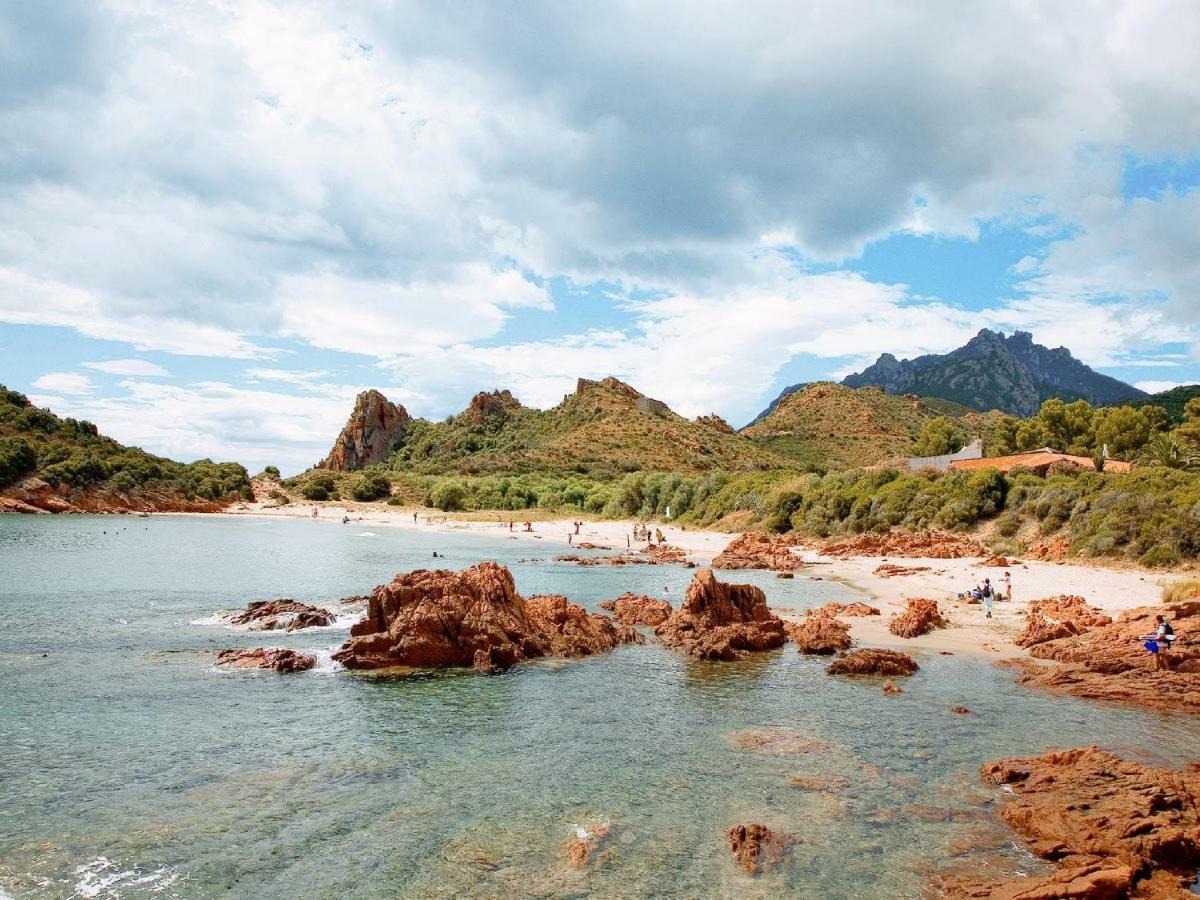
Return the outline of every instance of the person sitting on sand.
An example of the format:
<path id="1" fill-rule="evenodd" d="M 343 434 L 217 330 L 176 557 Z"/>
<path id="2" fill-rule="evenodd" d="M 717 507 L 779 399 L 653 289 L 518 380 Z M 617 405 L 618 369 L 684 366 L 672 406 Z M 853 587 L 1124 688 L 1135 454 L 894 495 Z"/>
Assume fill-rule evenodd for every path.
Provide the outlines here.
<path id="1" fill-rule="evenodd" d="M 1155 670 L 1170 670 L 1169 652 L 1176 637 L 1173 628 L 1161 613 L 1155 617 L 1157 625 L 1155 632 L 1141 637 L 1147 650 L 1154 656 Z"/>

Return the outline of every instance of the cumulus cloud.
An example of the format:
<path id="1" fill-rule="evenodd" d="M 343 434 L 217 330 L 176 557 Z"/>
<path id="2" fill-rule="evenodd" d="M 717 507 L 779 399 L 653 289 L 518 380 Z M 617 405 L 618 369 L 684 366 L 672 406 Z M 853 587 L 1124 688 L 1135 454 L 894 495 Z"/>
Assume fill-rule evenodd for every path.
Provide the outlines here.
<path id="1" fill-rule="evenodd" d="M 43 375 L 34 380 L 33 386 L 38 389 L 65 394 L 76 395 L 91 394 L 95 389 L 95 384 L 85 375 L 77 373 L 51 372 Z"/>
<path id="2" fill-rule="evenodd" d="M 83 363 L 85 367 L 108 374 L 135 377 L 164 377 L 170 374 L 165 368 L 147 360 L 141 359 L 118 359 Z"/>

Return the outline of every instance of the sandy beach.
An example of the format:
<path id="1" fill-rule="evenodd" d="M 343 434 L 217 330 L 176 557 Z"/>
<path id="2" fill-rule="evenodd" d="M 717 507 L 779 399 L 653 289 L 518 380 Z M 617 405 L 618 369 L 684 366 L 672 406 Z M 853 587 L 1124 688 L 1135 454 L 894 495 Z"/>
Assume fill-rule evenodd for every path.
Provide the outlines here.
<path id="1" fill-rule="evenodd" d="M 964 654 L 998 661 L 1026 654 L 1012 642 L 1024 626 L 1029 601 L 1066 594 L 1082 596 L 1089 604 L 1111 613 L 1160 602 L 1162 586 L 1181 577 L 1131 569 L 1113 569 L 1095 565 L 1015 560 L 1009 568 L 983 566 L 980 558 L 946 559 L 871 556 L 832 558 L 810 549 L 796 548 L 808 565 L 795 576 L 836 580 L 863 592 L 866 600 L 880 608 L 882 616 L 848 619 L 856 645 Z M 556 553 L 568 553 L 582 541 L 623 552 L 630 544 L 634 522 L 622 520 L 583 521 L 577 536 L 571 519 L 543 519 L 532 523 L 533 532 L 523 531 L 523 516 L 512 513 L 513 531 L 509 531 L 510 518 L 499 513 L 445 514 L 427 509 L 336 503 L 275 506 L 259 503 L 242 505 L 220 515 L 280 517 L 311 519 L 314 507 L 319 511 L 314 523 L 339 524 L 346 515 L 357 525 L 450 533 L 466 532 L 506 540 L 534 542 Z M 914 597 L 937 599 L 949 626 L 909 640 L 889 633 L 888 619 Z M 683 528 L 663 523 L 651 523 L 651 528 L 661 528 L 668 544 L 682 548 L 696 565 L 707 565 L 737 534 Z M 959 602 L 955 596 L 988 578 L 999 585 L 1007 571 L 1011 576 L 1014 600 L 994 603 L 993 619 L 988 620 L 981 605 Z M 875 572 L 885 561 L 926 570 L 887 578 Z M 721 573 L 722 580 L 737 581 L 737 571 Z M 777 609 L 782 618 L 795 617 L 793 611 Z"/>

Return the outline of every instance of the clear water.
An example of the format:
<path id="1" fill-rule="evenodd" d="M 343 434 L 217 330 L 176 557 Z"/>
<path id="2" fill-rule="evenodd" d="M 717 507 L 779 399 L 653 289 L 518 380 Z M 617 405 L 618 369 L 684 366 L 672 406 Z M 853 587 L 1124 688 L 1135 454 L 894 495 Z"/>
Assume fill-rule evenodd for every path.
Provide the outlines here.
<path id="1" fill-rule="evenodd" d="M 589 607 L 627 590 L 680 597 L 691 573 L 677 567 L 581 568 L 525 559 L 550 550 L 498 536 L 448 536 L 303 521 L 206 518 L 0 517 L 0 896 L 244 897 L 679 896 L 917 897 L 925 870 L 976 825 L 926 820 L 905 805 L 955 810 L 988 820 L 976 774 L 983 761 L 1094 742 L 1160 765 L 1193 760 L 1200 732 L 1197 721 L 1058 698 L 1017 687 L 1007 671 L 959 657 L 925 656 L 902 697 L 885 699 L 876 680 L 839 680 L 823 674 L 823 662 L 786 649 L 737 664 L 690 663 L 651 643 L 576 663 L 543 662 L 492 677 L 456 672 L 384 680 L 328 670 L 294 675 L 216 672 L 211 653 L 229 645 L 334 648 L 342 633 L 246 634 L 192 622 L 255 599 L 288 596 L 319 602 L 365 591 L 401 571 L 430 565 L 436 548 L 452 568 L 491 558 L 509 564 L 523 593 L 559 592 Z M 801 838 L 785 865 L 752 881 L 733 866 L 724 838 L 729 825 L 755 820 Z M 765 588 L 773 605 L 801 608 L 851 596 L 839 584 L 737 573 Z M 822 740 L 830 750 L 794 756 L 744 752 L 730 743 L 731 732 L 778 728 Z M 603 864 L 573 871 L 564 860 L 574 825 L 611 822 L 610 854 Z M 789 785 L 797 775 L 844 775 L 849 787 L 833 796 Z M 948 712 L 959 703 L 974 710 L 968 717 Z"/>

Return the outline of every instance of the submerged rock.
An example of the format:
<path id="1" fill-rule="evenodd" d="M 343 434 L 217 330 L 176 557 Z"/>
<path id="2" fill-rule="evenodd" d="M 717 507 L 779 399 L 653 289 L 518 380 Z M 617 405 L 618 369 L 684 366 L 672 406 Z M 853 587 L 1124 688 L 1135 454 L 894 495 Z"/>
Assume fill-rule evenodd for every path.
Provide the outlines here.
<path id="1" fill-rule="evenodd" d="M 848 649 L 851 645 L 850 631 L 848 626 L 832 617 L 819 615 L 806 617 L 802 622 L 786 622 L 785 629 L 789 638 L 796 643 L 800 653 L 822 655 L 829 655 L 841 650 Z"/>
<path id="2" fill-rule="evenodd" d="M 738 865 L 751 875 L 756 875 L 773 867 L 784 859 L 795 841 L 793 837 L 774 833 L 764 825 L 757 823 L 748 823 L 735 826 L 729 829 L 728 836 L 730 848 Z"/>
<path id="3" fill-rule="evenodd" d="M 804 561 L 790 550 L 797 544 L 796 538 L 780 535 L 772 535 L 756 532 L 747 532 L 740 535 L 727 545 L 724 550 L 713 559 L 712 566 L 716 569 L 769 569 L 779 571 L 794 571 L 806 567 Z"/>
<path id="4" fill-rule="evenodd" d="M 655 634 L 665 645 L 700 659 L 727 660 L 742 658 L 751 652 L 769 650 L 783 645 L 786 639 L 782 620 L 768 609 L 765 596 L 761 589 L 751 585 L 740 585 L 718 582 L 710 569 L 702 569 L 697 572 L 687 590 L 683 604 L 665 621 L 656 628 Z"/>
<path id="5" fill-rule="evenodd" d="M 940 613 L 937 602 L 929 599 L 915 598 L 907 600 L 906 612 L 892 618 L 889 623 L 889 630 L 892 634 L 905 638 L 913 638 L 924 634 L 937 627 L 942 627 L 946 624 Z"/>
<path id="6" fill-rule="evenodd" d="M 729 738 L 735 749 L 746 752 L 752 752 L 775 756 L 784 756 L 801 755 L 814 752 L 824 752 L 830 749 L 829 745 L 823 741 L 802 733 L 773 729 L 756 729 L 732 733 Z"/>
<path id="7" fill-rule="evenodd" d="M 655 627 L 671 616 L 672 608 L 669 602 L 644 595 L 625 593 L 614 600 L 606 601 L 600 604 L 601 608 L 607 609 L 613 612 L 615 621 L 626 626 L 644 626 Z"/>
<path id="8" fill-rule="evenodd" d="M 251 648 L 247 649 L 228 649 L 220 652 L 217 657 L 216 665 L 223 668 L 236 669 L 268 669 L 283 673 L 292 673 L 312 669 L 316 664 L 315 656 L 284 648 Z"/>
<path id="9" fill-rule="evenodd" d="M 617 628 L 607 617 L 591 614 L 560 596 L 523 599 L 517 592 L 509 569 L 492 562 L 484 562 L 463 571 L 421 570 L 397 576 L 391 583 L 377 587 L 371 594 L 365 618 L 351 627 L 351 638 L 333 657 L 352 670 L 405 666 L 472 666 L 479 669 L 506 668 L 520 661 L 547 656 L 577 657 L 605 651 L 637 637 L 627 629 Z"/>
<path id="10" fill-rule="evenodd" d="M 917 663 L 911 656 L 898 651 L 874 648 L 862 648 L 841 654 L 826 667 L 827 674 L 844 675 L 902 676 L 914 674 L 919 668 Z"/>
<path id="11" fill-rule="evenodd" d="M 226 621 L 233 625 L 245 625 L 254 630 L 281 630 L 292 631 L 309 627 L 332 625 L 334 618 L 328 610 L 285 598 L 275 600 L 250 602 L 244 612 L 227 617 Z"/>
<path id="12" fill-rule="evenodd" d="M 980 771 L 984 780 L 1012 791 L 998 811 L 998 818 L 1025 838 L 1032 852 L 1059 865 L 1056 873 L 1042 878 L 1023 877 L 992 883 L 976 883 L 968 877 L 954 877 L 940 885 L 948 897 L 1055 898 L 1185 897 L 1200 865 L 1200 774 L 1151 768 L 1094 747 L 1054 752 L 1027 759 L 1005 760 L 984 765 Z"/>
<path id="13" fill-rule="evenodd" d="M 1030 649 L 1030 655 L 1053 664 L 1014 663 L 1023 671 L 1018 682 L 1086 698 L 1117 702 L 1178 712 L 1200 713 L 1200 645 L 1190 644 L 1178 646 L 1169 653 L 1170 670 L 1155 670 L 1155 656 L 1147 652 L 1139 638 L 1155 630 L 1155 615 L 1165 615 L 1179 636 L 1200 634 L 1200 598 L 1174 603 L 1128 610 L 1111 623 L 1087 628 L 1079 633 L 1035 644 Z"/>

